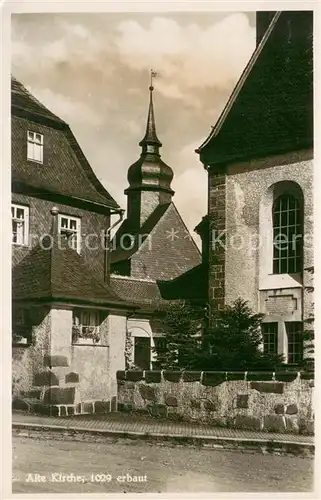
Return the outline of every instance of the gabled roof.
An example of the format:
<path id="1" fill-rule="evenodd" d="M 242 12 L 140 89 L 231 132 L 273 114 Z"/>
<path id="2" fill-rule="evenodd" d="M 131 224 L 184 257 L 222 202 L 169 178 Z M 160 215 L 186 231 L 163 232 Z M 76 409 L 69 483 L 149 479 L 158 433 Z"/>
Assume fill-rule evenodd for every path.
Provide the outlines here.
<path id="1" fill-rule="evenodd" d="M 39 101 L 13 76 L 11 76 L 11 92 L 12 106 L 15 108 L 19 108 L 22 110 L 28 111 L 33 114 L 38 115 L 44 118 L 47 118 L 61 124 L 66 124 L 62 119 L 53 113 L 47 108 Z"/>
<path id="2" fill-rule="evenodd" d="M 113 306 L 128 309 L 132 309 L 131 305 L 122 300 L 112 288 L 95 277 L 87 266 L 83 258 L 66 244 L 58 244 L 57 238 L 47 236 L 43 239 L 42 243 L 33 248 L 27 255 L 13 270 L 12 286 L 13 290 L 13 300 L 19 301 L 40 300 L 57 300 L 70 302 L 75 301 L 87 304 L 92 304 L 104 306 Z"/>
<path id="3" fill-rule="evenodd" d="M 208 295 L 208 268 L 205 264 L 201 264 L 196 266 L 174 279 L 166 281 L 164 280 L 157 280 L 158 285 L 161 297 L 166 300 L 190 300 L 202 302 L 207 301 Z"/>
<path id="4" fill-rule="evenodd" d="M 131 275 L 135 277 L 140 277 L 152 279 L 170 279 L 179 275 L 197 265 L 201 262 L 201 253 L 195 242 L 192 238 L 174 203 L 172 201 L 168 206 L 160 205 L 155 210 L 142 227 L 135 230 L 135 226 L 131 227 L 130 222 L 127 222 L 123 234 L 128 234 L 134 237 L 135 244 L 131 250 L 127 251 L 120 248 L 130 244 L 123 240 L 123 244 L 111 253 L 111 269 L 113 273 L 123 275 Z M 111 247 L 114 248 L 114 240 Z"/>
<path id="5" fill-rule="evenodd" d="M 23 192 L 28 193 L 28 189 L 46 193 L 62 195 L 112 209 L 119 210 L 119 206 L 97 178 L 71 130 L 65 122 L 49 110 L 32 95 L 16 78 L 11 76 L 11 110 L 12 116 L 25 119 L 31 122 L 37 123 L 39 129 L 44 128 L 44 134 L 46 142 L 46 127 L 55 129 L 56 133 L 51 138 L 51 154 L 55 150 L 55 163 L 48 168 L 40 168 L 37 163 L 28 161 L 20 155 L 21 144 L 15 140 L 19 131 L 19 125 L 13 121 L 12 126 L 12 183 L 23 186 Z M 62 158 L 61 149 L 68 149 L 68 156 Z"/>
<path id="6" fill-rule="evenodd" d="M 263 38 L 254 52 L 218 121 L 209 136 L 197 150 L 200 155 L 200 160 L 206 165 L 223 163 L 313 147 L 313 11 L 294 11 L 292 12 L 276 12 Z"/>
<path id="7" fill-rule="evenodd" d="M 136 253 L 142 241 L 142 235 L 148 236 L 163 216 L 171 204 L 167 203 L 156 206 L 156 208 L 139 229 L 138 232 L 135 232 L 130 219 L 125 219 L 114 237 L 115 241 L 110 245 L 116 250 L 111 250 L 111 264 L 129 259 L 132 255 Z M 121 245 L 122 237 L 126 234 L 130 234 L 135 238 L 135 242 L 130 249 L 126 250 L 121 248 L 120 243 Z M 124 244 L 124 246 L 129 246 L 131 245 Z"/>

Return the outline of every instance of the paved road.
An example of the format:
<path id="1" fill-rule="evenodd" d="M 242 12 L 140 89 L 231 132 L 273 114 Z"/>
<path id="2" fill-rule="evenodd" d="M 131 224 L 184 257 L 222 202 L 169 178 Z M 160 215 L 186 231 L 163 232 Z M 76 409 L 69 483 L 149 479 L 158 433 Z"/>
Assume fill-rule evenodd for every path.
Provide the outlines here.
<path id="1" fill-rule="evenodd" d="M 76 441 L 71 438 L 36 432 L 33 437 L 24 436 L 24 431 L 13 434 L 13 493 L 99 493 L 194 492 L 288 492 L 311 491 L 313 487 L 313 459 L 287 456 L 265 455 L 258 453 L 246 453 L 199 448 L 183 445 L 166 445 L 147 442 L 83 436 L 83 441 Z M 74 481 L 78 475 L 78 482 Z"/>

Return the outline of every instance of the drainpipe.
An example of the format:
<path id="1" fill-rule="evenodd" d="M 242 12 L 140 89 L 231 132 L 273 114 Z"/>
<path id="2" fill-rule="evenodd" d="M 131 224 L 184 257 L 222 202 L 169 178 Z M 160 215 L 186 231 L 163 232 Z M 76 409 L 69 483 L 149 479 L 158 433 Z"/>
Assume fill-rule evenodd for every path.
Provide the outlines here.
<path id="1" fill-rule="evenodd" d="M 53 244 L 54 246 L 59 245 L 58 238 L 59 238 L 58 223 L 58 219 L 59 209 L 55 206 L 53 206 L 50 211 L 52 218 L 52 224 L 50 234 L 53 240 Z M 52 337 L 51 322 L 50 320 L 49 341 L 49 369 L 51 372 L 52 368 L 51 358 L 52 354 Z M 52 416 L 52 397 L 51 388 L 49 388 L 49 415 Z M 51 308 L 50 310 L 50 315 L 51 313 Z"/>
<path id="2" fill-rule="evenodd" d="M 104 280 L 106 284 L 107 282 L 108 284 L 110 275 L 109 270 L 109 262 L 110 240 L 110 236 L 111 230 L 121 223 L 123 220 L 124 215 L 125 211 L 124 209 L 120 209 L 119 211 L 111 212 L 111 215 L 115 214 L 119 214 L 119 219 L 114 222 L 105 232 L 105 253 L 104 274 Z"/>

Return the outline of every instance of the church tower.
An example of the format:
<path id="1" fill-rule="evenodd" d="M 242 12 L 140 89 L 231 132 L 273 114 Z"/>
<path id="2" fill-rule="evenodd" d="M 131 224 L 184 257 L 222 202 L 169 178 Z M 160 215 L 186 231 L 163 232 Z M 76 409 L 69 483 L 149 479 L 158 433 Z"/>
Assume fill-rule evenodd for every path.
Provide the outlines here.
<path id="1" fill-rule="evenodd" d="M 173 171 L 162 159 L 159 151 L 162 145 L 157 136 L 155 122 L 153 99 L 153 77 L 157 75 L 151 70 L 151 80 L 149 88 L 149 105 L 145 135 L 139 143 L 141 150 L 140 158 L 130 166 L 127 177 L 129 185 L 125 191 L 127 198 L 127 217 L 122 223 L 115 234 L 111 244 L 112 251 L 110 256 L 111 270 L 114 275 L 130 276 L 133 280 L 147 279 L 151 280 L 164 279 L 172 279 L 191 268 L 200 263 L 200 253 L 172 199 L 174 192 L 170 186 L 173 179 Z M 146 291 L 146 298 L 150 293 Z"/>
<path id="2" fill-rule="evenodd" d="M 155 73 L 151 72 L 151 81 L 149 89 L 149 107 L 145 137 L 140 141 L 141 153 L 140 158 L 133 164 L 129 168 L 127 178 L 130 186 L 124 191 L 127 196 L 127 218 L 132 229 L 138 230 L 157 207 L 161 205 L 170 203 L 174 192 L 171 188 L 171 182 L 173 178 L 173 172 L 171 168 L 162 161 L 159 150 L 162 145 L 156 134 L 156 130 L 153 100 L 153 94 L 154 88 L 152 84 L 152 79 Z"/>

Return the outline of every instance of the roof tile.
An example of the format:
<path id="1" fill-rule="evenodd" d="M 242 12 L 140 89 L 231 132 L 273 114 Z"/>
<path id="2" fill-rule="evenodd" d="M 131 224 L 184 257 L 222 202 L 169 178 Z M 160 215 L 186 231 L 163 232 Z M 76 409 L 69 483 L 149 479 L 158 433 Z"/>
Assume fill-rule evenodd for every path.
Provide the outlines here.
<path id="1" fill-rule="evenodd" d="M 313 143 L 313 12 L 309 11 L 277 12 L 265 35 L 253 54 L 219 119 L 209 136 L 199 148 L 200 158 L 204 164 L 224 163 L 259 156 L 263 156 L 312 147 Z"/>
<path id="2" fill-rule="evenodd" d="M 19 183 L 26 187 L 25 192 L 30 188 L 84 200 L 102 206 L 118 210 L 119 206 L 99 181 L 92 169 L 72 132 L 66 123 L 50 111 L 43 105 L 16 79 L 11 77 L 12 121 L 12 183 Z M 38 132 L 44 134 L 44 165 L 27 160 L 26 153 L 26 132 L 31 127 L 36 127 Z"/>
<path id="3" fill-rule="evenodd" d="M 98 305 L 115 305 L 121 307 L 126 307 L 126 302 L 122 300 L 112 288 L 95 277 L 86 265 L 81 255 L 67 245 L 62 243 L 58 244 L 57 238 L 48 237 L 43 239 L 41 246 L 37 245 L 13 270 L 13 279 L 12 283 L 14 300 L 51 299 L 63 299 L 69 301 L 75 300 Z"/>
<path id="4" fill-rule="evenodd" d="M 111 277 L 110 284 L 119 296 L 124 300 L 128 300 L 142 307 L 145 306 L 153 308 L 159 308 L 169 303 L 162 299 L 159 288 L 156 281 L 152 280 L 134 279 L 135 278 L 112 275 Z"/>
<path id="5" fill-rule="evenodd" d="M 207 301 L 208 293 L 208 266 L 201 264 L 196 266 L 174 279 L 166 281 L 164 280 L 158 280 L 157 282 L 162 299 L 167 300 L 188 300 Z"/>
<path id="6" fill-rule="evenodd" d="M 111 263 L 114 263 L 129 259 L 133 254 L 137 252 L 139 245 L 142 241 L 141 236 L 144 235 L 149 235 L 153 229 L 157 224 L 163 216 L 169 207 L 170 203 L 160 204 L 156 208 L 139 229 L 136 233 L 133 234 L 133 227 L 129 219 L 125 219 L 115 235 L 115 239 L 112 243 L 111 247 L 116 249 L 111 252 Z M 130 250 L 126 250 L 120 247 L 121 239 L 125 234 L 129 234 L 135 238 L 135 243 Z"/>

